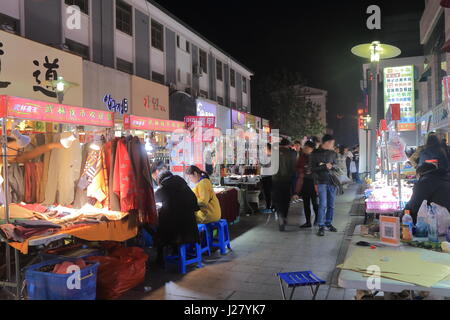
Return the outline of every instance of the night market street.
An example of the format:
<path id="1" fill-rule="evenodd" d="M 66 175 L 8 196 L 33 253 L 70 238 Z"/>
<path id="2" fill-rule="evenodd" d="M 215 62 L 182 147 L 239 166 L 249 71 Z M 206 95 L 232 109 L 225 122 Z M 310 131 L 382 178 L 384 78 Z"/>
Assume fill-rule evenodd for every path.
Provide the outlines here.
<path id="1" fill-rule="evenodd" d="M 335 226 L 339 231 L 338 233 L 326 233 L 326 237 L 320 238 L 316 235 L 316 228 L 309 230 L 300 230 L 299 225 L 304 223 L 302 204 L 294 205 L 290 212 L 289 223 L 285 233 L 279 233 L 277 223 L 272 219 L 266 226 L 267 216 L 260 214 L 249 217 L 242 217 L 240 223 L 230 227 L 233 251 L 220 258 L 218 251 L 210 258 L 204 258 L 205 268 L 194 270 L 183 276 L 177 274 L 174 270 L 167 272 L 159 269 L 153 270 L 155 265 L 151 264 L 148 278 L 144 284 L 126 294 L 122 299 L 178 300 L 280 300 L 282 296 L 278 280 L 275 274 L 279 272 L 290 272 L 294 270 L 311 270 L 322 279 L 327 281 L 327 285 L 321 287 L 317 296 L 318 300 L 353 300 L 357 290 L 346 290 L 337 286 L 337 277 L 340 271 L 335 268 L 342 260 L 346 253 L 347 233 L 358 222 L 363 222 L 363 217 L 353 216 L 351 210 L 359 186 L 353 185 L 336 201 Z M 295 291 L 294 300 L 311 300 L 311 292 L 306 288 Z M 152 291 L 144 294 L 144 287 L 151 287 Z"/>

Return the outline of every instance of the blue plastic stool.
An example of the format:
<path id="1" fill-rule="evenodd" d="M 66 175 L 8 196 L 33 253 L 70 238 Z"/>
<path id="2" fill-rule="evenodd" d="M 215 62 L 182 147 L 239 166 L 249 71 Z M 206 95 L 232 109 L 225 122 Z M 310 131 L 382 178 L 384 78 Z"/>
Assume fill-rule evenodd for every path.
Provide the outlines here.
<path id="1" fill-rule="evenodd" d="M 302 272 L 278 273 L 277 275 L 279 279 L 283 297 L 284 300 L 287 300 L 284 288 L 283 282 L 287 283 L 288 288 L 293 288 L 289 300 L 292 300 L 293 296 L 295 292 L 296 288 L 310 286 L 313 297 L 312 300 L 316 300 L 317 293 L 321 285 L 326 284 L 326 281 L 322 280 L 310 271 L 304 271 Z"/>
<path id="2" fill-rule="evenodd" d="M 223 219 L 219 221 L 212 223 L 206 225 L 207 227 L 210 239 L 210 247 L 220 248 L 220 254 L 225 255 L 227 251 L 226 249 L 232 250 L 231 247 L 227 220 Z M 218 236 L 214 237 L 214 230 L 217 230 L 217 235 Z"/>
<path id="3" fill-rule="evenodd" d="M 201 243 L 201 254 L 208 253 L 208 256 L 211 256 L 210 237 L 207 227 L 205 224 L 198 224 L 198 230 L 201 237 L 203 236 Z"/>
<path id="4" fill-rule="evenodd" d="M 174 264 L 178 264 L 179 272 L 182 274 L 186 274 L 186 266 L 197 263 L 197 268 L 202 268 L 203 266 L 202 261 L 202 257 L 201 248 L 200 244 L 196 243 L 197 244 L 185 244 L 178 246 L 178 256 L 167 256 L 165 259 L 166 263 Z"/>

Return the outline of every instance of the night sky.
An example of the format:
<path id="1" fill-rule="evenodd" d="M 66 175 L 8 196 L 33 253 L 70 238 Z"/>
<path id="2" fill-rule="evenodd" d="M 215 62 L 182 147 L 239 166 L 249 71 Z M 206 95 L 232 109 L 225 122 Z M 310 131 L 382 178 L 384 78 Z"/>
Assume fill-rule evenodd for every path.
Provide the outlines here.
<path id="1" fill-rule="evenodd" d="M 354 45 L 377 40 L 378 31 L 368 30 L 366 26 L 367 15 L 366 10 L 369 5 L 375 4 L 381 7 L 383 17 L 410 12 L 424 11 L 424 0 L 376 0 L 368 1 L 364 0 L 278 1 L 231 0 L 225 1 L 198 0 L 194 1 L 163 0 L 156 1 L 194 29 L 255 72 L 254 83 L 275 69 L 285 68 L 300 72 L 310 86 L 324 89 L 329 92 L 328 103 L 328 126 L 334 129 L 339 143 L 351 145 L 356 144 L 356 121 L 351 118 L 356 115 L 357 105 L 362 99 L 359 81 L 362 77 L 362 65 L 365 61 L 352 55 L 350 51 Z M 345 117 L 341 120 L 337 119 L 338 114 Z M 352 130 L 347 129 L 353 125 Z"/>

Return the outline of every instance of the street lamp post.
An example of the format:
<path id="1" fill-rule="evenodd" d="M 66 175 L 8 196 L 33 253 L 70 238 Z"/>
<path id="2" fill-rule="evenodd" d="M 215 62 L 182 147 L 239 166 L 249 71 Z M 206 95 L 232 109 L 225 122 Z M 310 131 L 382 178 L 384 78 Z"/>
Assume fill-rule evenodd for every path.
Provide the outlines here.
<path id="1" fill-rule="evenodd" d="M 46 81 L 46 85 L 53 87 L 56 93 L 58 101 L 61 105 L 63 103 L 64 97 L 68 90 L 72 87 L 76 87 L 79 85 L 78 84 L 66 81 L 63 77 L 59 76 L 57 80 L 51 81 Z"/>
<path id="2" fill-rule="evenodd" d="M 375 180 L 376 171 L 377 149 L 377 138 L 376 134 L 378 119 L 378 90 L 379 68 L 379 62 L 383 59 L 388 59 L 396 57 L 401 54 L 401 50 L 396 47 L 390 45 L 382 44 L 378 41 L 375 41 L 369 44 L 363 44 L 353 47 L 351 51 L 354 55 L 371 60 L 371 99 L 370 108 L 371 120 L 370 129 L 371 133 L 370 138 L 370 176 L 372 180 Z"/>

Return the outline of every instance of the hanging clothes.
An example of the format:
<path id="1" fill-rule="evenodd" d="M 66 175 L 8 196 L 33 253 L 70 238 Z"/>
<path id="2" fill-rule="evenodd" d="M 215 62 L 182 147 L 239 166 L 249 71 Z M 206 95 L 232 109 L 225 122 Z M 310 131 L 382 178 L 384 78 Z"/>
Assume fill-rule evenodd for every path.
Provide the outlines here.
<path id="1" fill-rule="evenodd" d="M 64 206 L 70 205 L 74 202 L 75 192 L 75 182 L 80 178 L 81 164 L 81 145 L 78 139 L 76 140 L 69 149 L 56 149 L 52 150 L 50 159 L 47 185 L 46 186 L 45 199 L 44 204 L 51 205 L 57 203 Z"/>
<path id="2" fill-rule="evenodd" d="M 76 183 L 77 188 L 76 186 L 74 205 L 72 206 L 76 209 L 79 209 L 83 207 L 86 203 L 89 203 L 89 199 L 87 196 L 87 190 L 80 189 L 78 186 L 81 179 L 81 176 L 80 178 Z M 89 154 L 90 150 L 89 145 L 85 143 L 82 147 L 82 164 L 86 164 L 87 158 Z M 84 171 L 84 165 L 83 167 L 83 173 Z"/>
<path id="3" fill-rule="evenodd" d="M 120 139 L 117 144 L 117 148 L 116 153 L 114 169 L 114 178 L 113 189 L 115 193 L 119 196 L 120 200 L 120 207 L 122 212 L 129 212 L 132 210 L 136 209 L 135 202 L 136 204 L 136 181 L 131 160 L 127 148 L 127 146 L 124 139 Z"/>
<path id="4" fill-rule="evenodd" d="M 42 156 L 43 158 L 43 169 L 42 178 L 40 184 L 39 193 L 37 197 L 37 202 L 42 204 L 45 200 L 45 193 L 47 184 L 49 167 L 51 152 L 47 152 Z M 45 144 L 48 144 L 53 142 L 53 135 L 51 134 L 44 134 Z"/>
<path id="5" fill-rule="evenodd" d="M 104 146 L 105 158 L 106 168 L 109 179 L 108 180 L 108 184 L 109 198 L 108 196 L 109 204 L 109 210 L 114 211 L 121 211 L 120 200 L 119 196 L 114 192 L 114 184 L 115 168 L 115 164 L 117 145 L 120 138 L 115 138 L 114 140 L 109 142 Z"/>
<path id="6" fill-rule="evenodd" d="M 133 169 L 136 179 L 136 190 L 135 207 L 139 215 L 138 221 L 142 224 L 148 224 L 157 225 L 157 216 L 155 198 L 152 185 L 151 170 L 147 154 L 143 145 L 138 137 L 133 137 L 132 139 L 128 138 L 127 146 L 131 160 Z"/>
<path id="7" fill-rule="evenodd" d="M 9 203 L 19 203 L 24 201 L 25 197 L 24 169 L 17 164 L 18 163 L 14 163 L 9 166 L 8 170 L 9 184 L 9 198 L 8 196 Z M 0 185 L 0 203 L 3 204 L 5 203 L 5 196 L 3 188 L 3 185 Z M 3 165 L 0 165 L 1 171 L 3 173 Z M 4 175 L 2 173 L 2 178 Z"/>

